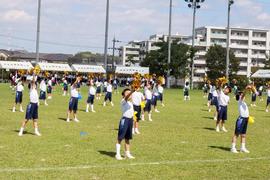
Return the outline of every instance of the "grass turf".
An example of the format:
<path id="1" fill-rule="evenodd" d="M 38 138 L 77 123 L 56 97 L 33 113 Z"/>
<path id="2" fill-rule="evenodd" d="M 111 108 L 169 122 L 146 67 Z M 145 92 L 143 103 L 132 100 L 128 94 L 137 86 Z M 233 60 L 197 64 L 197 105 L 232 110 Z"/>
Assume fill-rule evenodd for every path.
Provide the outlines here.
<path id="1" fill-rule="evenodd" d="M 229 119 L 226 125 L 229 133 L 216 133 L 214 129 L 215 123 L 212 118 L 213 114 L 207 111 L 206 102 L 201 91 L 191 91 L 191 101 L 183 102 L 182 90 L 165 90 L 165 101 L 166 107 L 159 106 L 160 114 L 153 113 L 153 122 L 145 121 L 140 123 L 141 135 L 136 135 L 131 143 L 132 153 L 136 158 L 135 160 L 116 161 L 114 157 L 115 153 L 115 145 L 119 120 L 121 116 L 119 104 L 121 94 L 113 95 L 114 106 L 102 107 L 102 100 L 95 100 L 95 109 L 98 113 L 84 113 L 87 94 L 87 88 L 82 88 L 83 99 L 79 101 L 79 111 L 78 117 L 81 123 L 65 123 L 66 113 L 69 97 L 61 97 L 61 90 L 59 86 L 53 93 L 53 99 L 48 101 L 49 107 L 41 105 L 39 109 L 39 124 L 42 137 L 32 136 L 33 128 L 30 122 L 27 127 L 27 133 L 22 137 L 16 136 L 26 113 L 12 113 L 11 109 L 14 101 L 14 94 L 7 85 L 0 84 L 0 110 L 1 114 L 0 127 L 0 179 L 134 179 L 270 179 L 270 143 L 268 138 L 270 127 L 269 119 L 270 115 L 264 112 L 265 102 L 257 102 L 258 106 L 250 109 L 251 115 L 256 117 L 255 124 L 249 126 L 248 131 L 247 146 L 251 154 L 233 154 L 229 152 L 235 121 L 238 115 L 236 102 L 232 97 L 229 109 Z M 24 110 L 29 100 L 28 92 L 24 91 Z"/>

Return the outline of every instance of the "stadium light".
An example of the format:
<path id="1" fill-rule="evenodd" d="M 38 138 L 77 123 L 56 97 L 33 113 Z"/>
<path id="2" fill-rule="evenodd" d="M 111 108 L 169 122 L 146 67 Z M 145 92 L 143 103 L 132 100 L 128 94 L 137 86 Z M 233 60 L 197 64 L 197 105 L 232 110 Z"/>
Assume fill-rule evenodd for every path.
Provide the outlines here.
<path id="1" fill-rule="evenodd" d="M 105 38 L 104 53 L 104 67 L 106 71 L 107 74 L 108 66 L 107 68 L 108 60 L 108 39 L 109 23 L 109 7 L 110 3 L 109 0 L 107 0 L 106 11 L 106 17 L 105 32 Z"/>
<path id="2" fill-rule="evenodd" d="M 36 63 L 40 62 L 39 61 L 39 52 L 40 36 L 40 24 L 41 8 L 41 0 L 38 0 L 38 10 L 37 23 L 37 27 L 36 42 Z"/>
<path id="3" fill-rule="evenodd" d="M 171 62 L 171 39 L 172 23 L 172 0 L 170 0 L 169 11 L 169 26 L 168 41 L 168 63 L 167 78 L 167 88 L 170 88 L 170 68 L 169 66 Z"/>
<path id="4" fill-rule="evenodd" d="M 230 50 L 230 33 L 231 35 L 230 26 L 230 16 L 231 6 L 233 5 L 234 1 L 235 0 L 228 0 L 228 10 L 227 25 L 227 36 L 226 51 L 227 51 L 226 54 L 226 78 L 229 79 L 229 72 L 230 56 L 229 58 Z"/>
<path id="5" fill-rule="evenodd" d="M 188 3 L 188 7 L 193 9 L 193 20 L 192 37 L 192 48 L 196 47 L 195 46 L 195 29 L 196 17 L 196 13 L 197 9 L 200 9 L 201 7 L 200 3 L 202 3 L 206 1 L 204 0 L 186 0 L 184 1 Z M 193 55 L 191 62 L 191 72 L 190 81 L 191 89 L 193 89 L 193 85 L 194 73 L 194 57 Z"/>

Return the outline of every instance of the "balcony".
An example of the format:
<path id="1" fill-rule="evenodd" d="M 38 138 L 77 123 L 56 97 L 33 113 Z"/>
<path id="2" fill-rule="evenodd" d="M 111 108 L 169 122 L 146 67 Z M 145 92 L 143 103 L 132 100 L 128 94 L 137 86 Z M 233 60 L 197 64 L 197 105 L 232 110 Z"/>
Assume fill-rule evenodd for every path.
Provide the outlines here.
<path id="1" fill-rule="evenodd" d="M 235 53 L 235 56 L 239 58 L 248 58 L 248 54 L 242 53 Z"/>
<path id="2" fill-rule="evenodd" d="M 240 62 L 239 66 L 243 67 L 247 67 L 248 65 L 248 63 L 246 62 Z"/>
<path id="3" fill-rule="evenodd" d="M 195 68 L 195 73 L 198 74 L 205 74 L 206 70 L 204 69 L 199 68 Z"/>
<path id="4" fill-rule="evenodd" d="M 230 36 L 230 39 L 237 40 L 248 40 L 249 38 L 249 36 L 241 36 L 233 34 L 233 35 Z"/>
<path id="5" fill-rule="evenodd" d="M 206 55 L 206 51 L 199 51 L 195 53 L 197 54 L 195 55 L 200 56 L 205 56 Z"/>
<path id="6" fill-rule="evenodd" d="M 221 34 L 211 33 L 211 38 L 224 39 L 228 38 L 227 37 L 227 35 L 225 34 Z"/>
<path id="7" fill-rule="evenodd" d="M 264 54 L 252 54 L 252 56 L 250 57 L 257 59 L 266 59 L 266 55 Z"/>
<path id="8" fill-rule="evenodd" d="M 252 40 L 257 41 L 261 41 L 266 42 L 267 38 L 266 40 L 266 37 L 254 36 L 253 35 Z"/>
<path id="9" fill-rule="evenodd" d="M 264 45 L 252 45 L 251 47 L 252 49 L 261 50 L 266 50 L 266 46 Z"/>
<path id="10" fill-rule="evenodd" d="M 199 65 L 205 65 L 206 64 L 205 60 L 199 59 L 195 60 L 194 59 L 194 64 Z"/>
<path id="11" fill-rule="evenodd" d="M 245 71 L 241 70 L 237 72 L 237 75 L 240 75 L 247 76 L 247 71 Z"/>
<path id="12" fill-rule="evenodd" d="M 248 44 L 243 44 L 231 43 L 230 47 L 232 48 L 243 49 L 248 49 Z"/>

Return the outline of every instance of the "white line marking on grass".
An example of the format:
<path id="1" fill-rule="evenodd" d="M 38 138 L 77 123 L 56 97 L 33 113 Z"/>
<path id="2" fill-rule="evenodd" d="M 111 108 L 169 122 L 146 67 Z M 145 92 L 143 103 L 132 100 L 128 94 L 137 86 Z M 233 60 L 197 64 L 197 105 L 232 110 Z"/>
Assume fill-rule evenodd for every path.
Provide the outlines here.
<path id="1" fill-rule="evenodd" d="M 155 165 L 175 165 L 180 164 L 207 163 L 213 163 L 232 162 L 248 161 L 261 160 L 270 160 L 270 157 L 260 157 L 256 158 L 252 158 L 232 159 L 219 159 L 199 160 L 192 160 L 174 161 L 170 161 L 150 162 L 133 163 L 127 164 L 121 164 L 101 165 L 89 165 L 73 166 L 61 167 L 47 167 L 27 168 L 0 168 L 0 173 L 15 172 L 24 172 L 43 171 L 58 171 L 77 170 L 84 169 L 103 168 L 125 168 L 129 166 L 141 166 L 150 165 L 148 166 Z"/>

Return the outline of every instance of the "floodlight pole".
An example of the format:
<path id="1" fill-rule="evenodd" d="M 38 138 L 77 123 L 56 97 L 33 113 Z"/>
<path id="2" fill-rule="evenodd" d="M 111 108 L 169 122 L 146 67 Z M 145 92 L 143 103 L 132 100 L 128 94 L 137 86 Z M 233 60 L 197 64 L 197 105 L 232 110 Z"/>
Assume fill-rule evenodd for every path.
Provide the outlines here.
<path id="1" fill-rule="evenodd" d="M 107 0 L 106 11 L 106 17 L 105 32 L 105 38 L 104 53 L 104 67 L 107 74 L 108 66 L 107 68 L 108 62 L 108 39 L 109 23 L 109 4 L 110 6 L 109 2 L 110 4 L 109 0 Z"/>
<path id="2" fill-rule="evenodd" d="M 170 71 L 171 55 L 171 39 L 172 23 L 172 0 L 170 0 L 169 11 L 169 26 L 168 41 L 168 63 L 167 78 L 167 88 L 170 88 Z"/>
<path id="3" fill-rule="evenodd" d="M 39 61 L 39 52 L 40 36 L 40 24 L 41 8 L 41 0 L 38 0 L 38 10 L 37 23 L 37 27 L 36 42 L 36 63 L 40 62 Z"/>
<path id="4" fill-rule="evenodd" d="M 228 10 L 227 25 L 227 36 L 226 51 L 226 78 L 229 79 L 229 72 L 230 56 L 229 58 L 230 52 L 230 33 L 231 35 L 230 26 L 230 16 L 231 6 L 234 2 L 234 0 L 228 0 Z"/>

